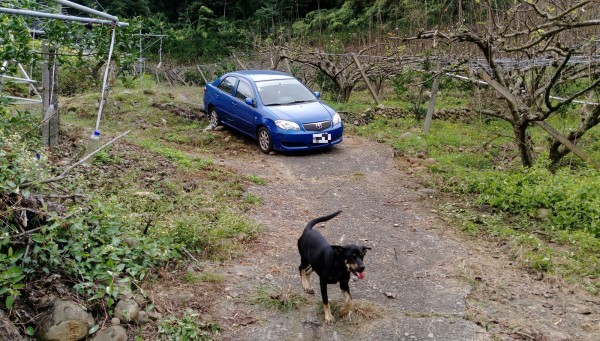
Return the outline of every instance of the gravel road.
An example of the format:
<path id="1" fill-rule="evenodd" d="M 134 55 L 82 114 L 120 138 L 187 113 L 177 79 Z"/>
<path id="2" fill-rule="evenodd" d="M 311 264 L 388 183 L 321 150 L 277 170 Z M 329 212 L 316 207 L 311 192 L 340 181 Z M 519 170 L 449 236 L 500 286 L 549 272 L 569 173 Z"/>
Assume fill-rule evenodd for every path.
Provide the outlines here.
<path id="1" fill-rule="evenodd" d="M 265 231 L 246 256 L 228 265 L 227 295 L 219 304 L 215 313 L 234 321 L 221 332 L 224 340 L 346 340 L 484 340 L 490 338 L 485 329 L 466 319 L 466 299 L 471 287 L 461 278 L 461 260 L 469 255 L 460 244 L 444 233 L 444 224 L 436 218 L 430 203 L 429 193 L 421 188 L 415 180 L 399 169 L 390 149 L 382 145 L 352 136 L 338 146 L 326 152 L 297 155 L 253 155 L 242 162 L 225 158 L 219 161 L 244 173 L 257 175 L 267 180 L 267 185 L 252 187 L 249 192 L 262 198 L 264 204 L 252 211 L 250 216 L 265 227 Z M 320 298 L 317 275 L 310 277 L 317 294 L 308 296 L 302 290 L 298 273 L 299 258 L 296 242 L 307 222 L 312 219 L 332 212 L 342 208 L 342 214 L 317 229 L 332 243 L 369 245 L 372 249 L 365 257 L 366 279 L 350 281 L 350 289 L 357 307 L 353 318 L 339 318 L 333 326 L 323 324 L 323 314 L 319 307 Z M 307 301 L 294 310 L 285 312 L 249 303 L 260 288 L 305 297 Z M 332 305 L 342 305 L 343 297 L 337 285 L 329 285 L 329 294 Z"/>

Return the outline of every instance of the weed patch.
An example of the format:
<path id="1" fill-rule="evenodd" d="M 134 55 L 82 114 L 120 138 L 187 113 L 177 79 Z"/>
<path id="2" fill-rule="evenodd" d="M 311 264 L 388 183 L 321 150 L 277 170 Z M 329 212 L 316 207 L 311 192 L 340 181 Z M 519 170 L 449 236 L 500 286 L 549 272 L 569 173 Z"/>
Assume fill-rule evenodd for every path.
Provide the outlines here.
<path id="1" fill-rule="evenodd" d="M 283 311 L 289 311 L 298 308 L 298 306 L 302 305 L 308 302 L 306 298 L 292 291 L 290 287 L 283 289 L 280 287 L 260 287 L 256 289 L 255 295 L 250 298 L 249 302 L 252 304 L 256 304 Z"/>

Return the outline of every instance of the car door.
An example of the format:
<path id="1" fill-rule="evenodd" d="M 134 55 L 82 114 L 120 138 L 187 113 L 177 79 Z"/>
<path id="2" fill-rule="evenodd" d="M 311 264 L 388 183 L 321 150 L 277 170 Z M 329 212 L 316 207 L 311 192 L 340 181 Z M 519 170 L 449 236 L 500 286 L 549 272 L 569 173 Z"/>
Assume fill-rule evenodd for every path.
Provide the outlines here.
<path id="1" fill-rule="evenodd" d="M 234 99 L 233 94 L 238 79 L 233 76 L 225 77 L 217 87 L 219 90 L 215 96 L 215 106 L 219 115 L 221 121 L 227 125 L 231 125 L 231 116 L 233 109 L 233 103 Z"/>
<path id="2" fill-rule="evenodd" d="M 254 136 L 258 119 L 258 114 L 256 110 L 256 97 L 253 89 L 249 82 L 243 79 L 240 79 L 236 87 L 235 94 L 235 100 L 233 104 L 232 119 L 236 121 L 237 127 L 241 130 L 253 136 Z M 247 104 L 245 101 L 247 97 L 253 100 L 254 105 Z"/>

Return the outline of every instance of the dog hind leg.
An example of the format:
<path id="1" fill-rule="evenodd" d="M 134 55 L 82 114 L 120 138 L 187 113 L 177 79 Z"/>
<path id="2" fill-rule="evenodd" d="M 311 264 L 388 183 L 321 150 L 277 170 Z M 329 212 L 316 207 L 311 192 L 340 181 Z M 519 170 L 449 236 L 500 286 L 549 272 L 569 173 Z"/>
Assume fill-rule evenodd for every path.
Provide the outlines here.
<path id="1" fill-rule="evenodd" d="M 301 264 L 299 268 L 300 275 L 301 279 L 301 283 L 303 288 L 305 292 L 310 294 L 314 294 L 314 290 L 311 285 L 310 279 L 310 275 L 313 271 L 312 272 L 312 268 L 309 264 L 308 266 Z"/>

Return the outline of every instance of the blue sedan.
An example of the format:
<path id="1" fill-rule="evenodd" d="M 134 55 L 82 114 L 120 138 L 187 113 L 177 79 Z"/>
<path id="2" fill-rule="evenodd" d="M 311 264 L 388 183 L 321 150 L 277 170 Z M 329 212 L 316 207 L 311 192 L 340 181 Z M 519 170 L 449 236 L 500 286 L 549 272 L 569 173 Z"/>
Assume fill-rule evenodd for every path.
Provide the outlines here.
<path id="1" fill-rule="evenodd" d="M 339 114 L 319 100 L 319 92 L 314 93 L 294 77 L 284 73 L 276 71 L 253 70 L 227 73 L 205 87 L 204 100 L 205 109 L 209 115 L 211 126 L 225 125 L 247 135 L 257 141 L 262 152 L 269 153 L 274 150 L 285 151 L 305 150 L 330 147 L 342 141 L 343 125 Z"/>

